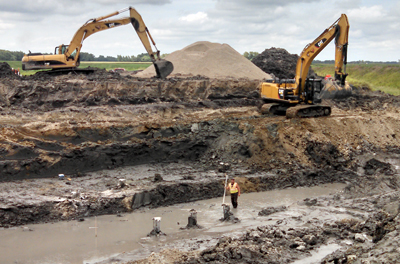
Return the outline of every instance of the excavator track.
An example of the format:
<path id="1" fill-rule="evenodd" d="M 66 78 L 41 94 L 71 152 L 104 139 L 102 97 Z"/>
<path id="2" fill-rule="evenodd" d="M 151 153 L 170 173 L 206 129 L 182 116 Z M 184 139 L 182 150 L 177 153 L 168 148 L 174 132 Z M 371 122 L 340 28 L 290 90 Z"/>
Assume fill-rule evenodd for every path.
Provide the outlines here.
<path id="1" fill-rule="evenodd" d="M 261 112 L 262 114 L 267 115 L 285 115 L 287 108 L 287 106 L 283 106 L 277 103 L 269 103 L 262 105 Z"/>
<path id="2" fill-rule="evenodd" d="M 286 117 L 289 118 L 297 118 L 295 117 L 303 118 L 316 117 L 325 116 L 329 116 L 331 113 L 331 108 L 330 106 L 322 105 L 297 105 L 299 106 L 290 107 L 286 112 Z"/>

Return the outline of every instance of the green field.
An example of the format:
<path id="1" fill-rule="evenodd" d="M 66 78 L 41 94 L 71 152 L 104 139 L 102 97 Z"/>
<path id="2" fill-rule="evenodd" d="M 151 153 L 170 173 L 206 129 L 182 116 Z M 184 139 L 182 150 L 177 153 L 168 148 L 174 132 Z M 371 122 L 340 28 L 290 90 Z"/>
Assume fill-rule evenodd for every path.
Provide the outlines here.
<path id="1" fill-rule="evenodd" d="M 85 68 L 89 66 L 92 67 L 96 67 L 102 69 L 111 70 L 117 68 L 123 68 L 128 71 L 143 70 L 150 66 L 153 63 L 149 62 L 99 62 L 93 61 L 95 62 L 81 62 L 79 69 L 80 68 Z M 6 62 L 13 68 L 17 69 L 19 68 L 22 75 L 30 75 L 35 73 L 38 71 L 22 71 L 21 61 L 5 61 Z M 4 62 L 4 61 L 0 61 L 0 62 Z"/>
<path id="2" fill-rule="evenodd" d="M 350 84 L 357 86 L 365 86 L 369 87 L 373 90 L 380 90 L 395 95 L 400 95 L 400 64 L 369 63 L 371 64 L 348 64 L 347 69 L 348 75 L 347 79 Z M 152 63 L 144 62 L 81 62 L 80 68 L 84 68 L 89 66 L 109 70 L 117 68 L 124 68 L 128 71 L 142 70 L 147 68 Z M 334 64 L 312 64 L 312 68 L 318 75 L 323 76 L 329 74 L 333 76 L 334 74 Z M 13 68 L 17 68 L 21 69 L 21 62 L 17 61 L 6 61 Z M 20 71 L 24 75 L 28 75 L 33 74 L 37 71 Z"/>
<path id="3" fill-rule="evenodd" d="M 391 64 L 373 63 L 368 64 L 347 64 L 347 71 L 348 75 L 347 80 L 350 84 L 357 86 L 366 86 L 374 90 L 380 90 L 387 93 L 395 95 L 400 95 L 400 64 Z M 312 64 L 312 68 L 318 75 L 323 76 L 327 74 L 334 76 L 334 64 Z"/>

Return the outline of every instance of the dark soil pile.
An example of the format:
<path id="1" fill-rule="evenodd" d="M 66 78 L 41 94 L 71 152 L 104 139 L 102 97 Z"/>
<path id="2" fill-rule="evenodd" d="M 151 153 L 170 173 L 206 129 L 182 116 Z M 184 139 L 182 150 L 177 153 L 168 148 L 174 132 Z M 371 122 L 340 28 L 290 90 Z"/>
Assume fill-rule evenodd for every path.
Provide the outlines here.
<path id="1" fill-rule="evenodd" d="M 12 71 L 12 69 L 8 63 L 4 62 L 0 63 L 0 78 L 9 77 L 13 77 L 13 76 L 17 77 L 16 76 Z"/>
<path id="2" fill-rule="evenodd" d="M 330 100 L 331 104 L 336 107 L 343 110 L 353 110 L 358 108 L 364 111 L 378 111 L 385 110 L 391 107 L 400 107 L 400 96 L 395 96 L 385 93 L 381 91 L 372 91 L 367 87 L 358 87 L 352 86 L 352 95 L 345 98 L 335 99 Z"/>
<path id="3" fill-rule="evenodd" d="M 253 63 L 265 72 L 274 75 L 280 79 L 286 79 L 295 77 L 296 66 L 299 56 L 296 54 L 290 54 L 286 49 L 272 47 L 272 48 L 264 50 L 261 54 L 257 55 L 252 61 Z M 315 76 L 314 72 L 310 66 L 309 76 Z"/>

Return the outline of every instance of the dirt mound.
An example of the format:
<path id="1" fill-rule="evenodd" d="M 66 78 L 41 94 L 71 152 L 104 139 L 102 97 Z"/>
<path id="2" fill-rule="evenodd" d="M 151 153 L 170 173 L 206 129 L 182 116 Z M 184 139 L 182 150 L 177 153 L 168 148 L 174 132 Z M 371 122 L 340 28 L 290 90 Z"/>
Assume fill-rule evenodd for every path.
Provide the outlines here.
<path id="1" fill-rule="evenodd" d="M 12 69 L 8 63 L 4 62 L 0 63 L 0 78 L 5 77 L 12 77 L 16 76 L 12 71 Z"/>
<path id="2" fill-rule="evenodd" d="M 270 75 L 265 73 L 254 65 L 248 60 L 227 44 L 212 43 L 205 41 L 201 41 L 192 44 L 180 50 L 174 52 L 167 56 L 165 59 L 173 63 L 174 67 L 174 70 L 170 76 L 191 76 L 200 75 L 212 78 L 223 78 L 227 77 L 257 79 L 269 79 Z M 151 66 L 143 71 L 135 75 L 139 77 L 151 77 L 155 75 L 155 71 L 154 66 Z"/>
<path id="3" fill-rule="evenodd" d="M 287 51 L 285 49 L 273 47 L 265 50 L 254 58 L 252 62 L 262 70 L 267 73 L 272 74 L 280 79 L 294 78 L 295 74 L 297 61 L 299 57 L 297 54 L 291 54 Z M 315 75 L 314 71 L 310 67 L 309 76 L 313 76 Z"/>
<path id="4" fill-rule="evenodd" d="M 396 108 L 400 106 L 400 96 L 395 96 L 379 91 L 372 91 L 367 87 L 358 87 L 352 86 L 352 95 L 345 98 L 333 99 L 329 101 L 331 105 L 343 110 L 350 111 L 348 110 L 360 109 L 363 111 L 378 111 L 386 110 L 392 107 L 396 107 Z"/>

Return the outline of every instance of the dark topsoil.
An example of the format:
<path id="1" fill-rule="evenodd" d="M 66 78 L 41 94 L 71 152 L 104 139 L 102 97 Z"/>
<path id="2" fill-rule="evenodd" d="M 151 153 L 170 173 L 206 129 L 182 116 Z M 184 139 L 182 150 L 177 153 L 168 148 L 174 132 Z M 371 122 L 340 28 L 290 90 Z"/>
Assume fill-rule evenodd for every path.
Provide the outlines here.
<path id="1" fill-rule="evenodd" d="M 265 72 L 271 74 L 280 79 L 293 79 L 295 76 L 297 61 L 299 57 L 297 54 L 290 54 L 286 49 L 271 47 L 273 48 L 266 49 L 252 60 L 253 63 Z M 317 76 L 310 66 L 308 76 Z"/>

